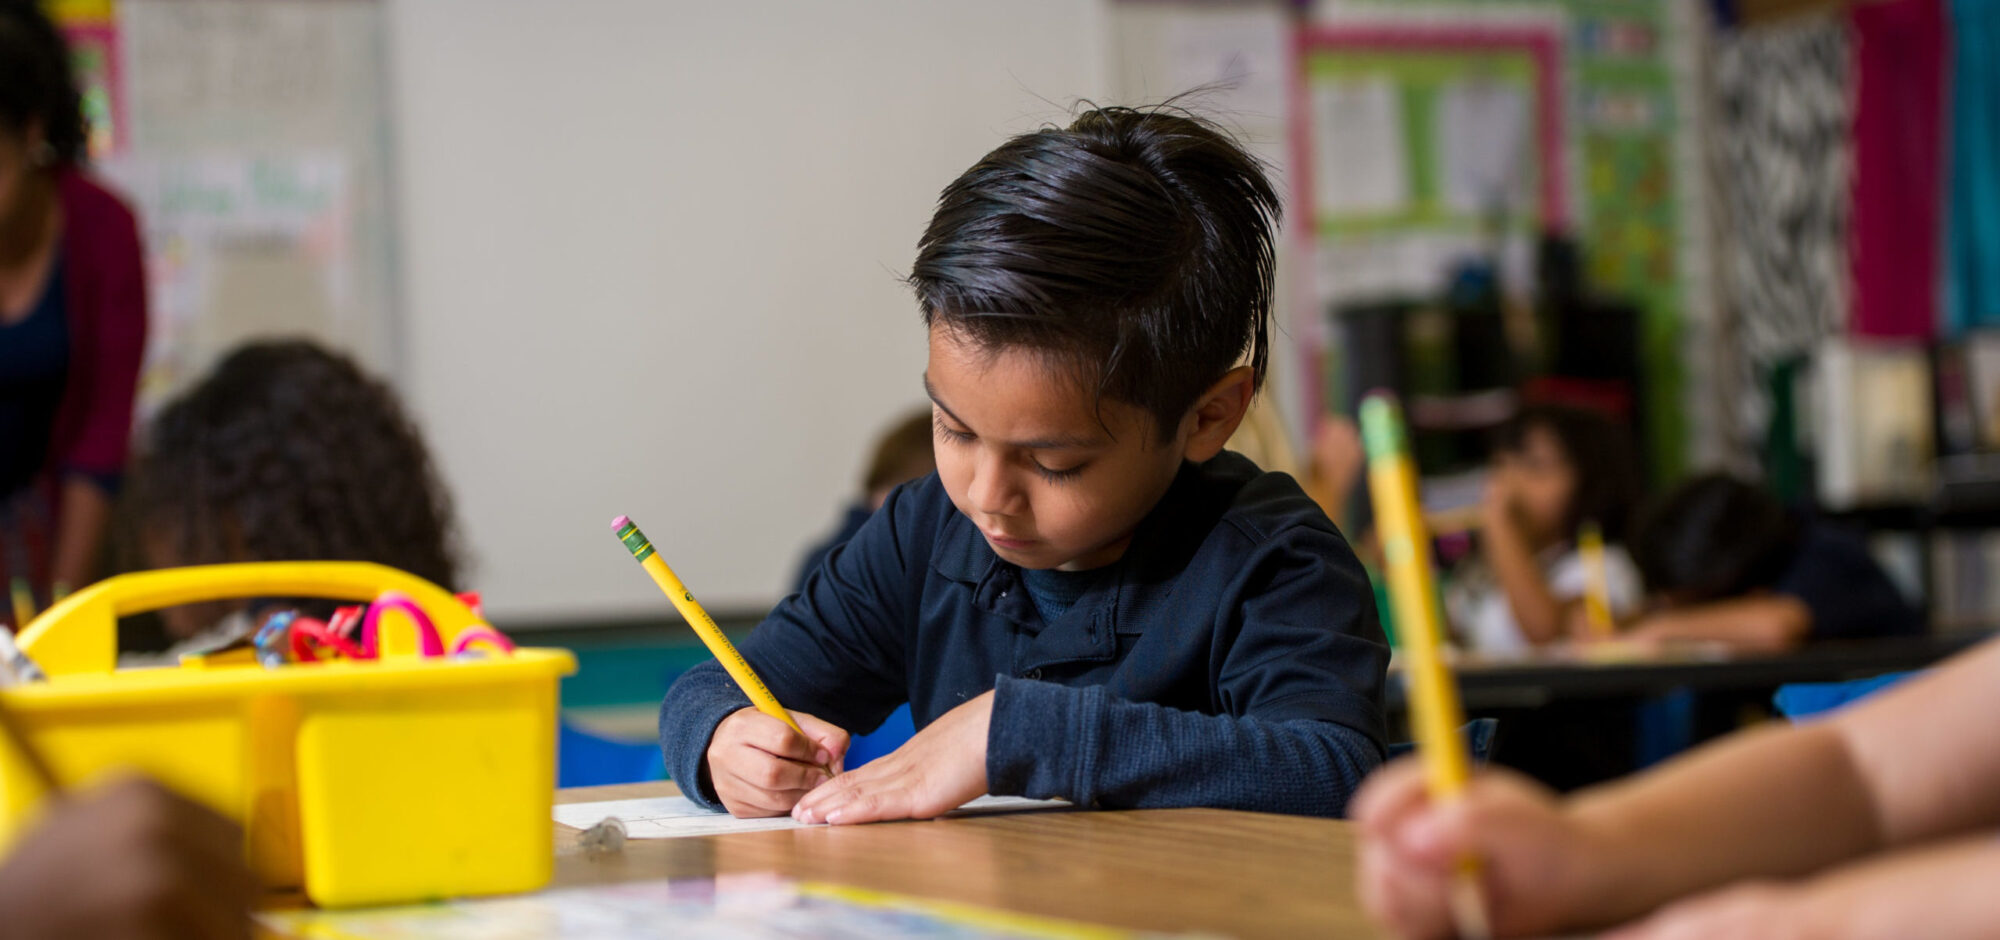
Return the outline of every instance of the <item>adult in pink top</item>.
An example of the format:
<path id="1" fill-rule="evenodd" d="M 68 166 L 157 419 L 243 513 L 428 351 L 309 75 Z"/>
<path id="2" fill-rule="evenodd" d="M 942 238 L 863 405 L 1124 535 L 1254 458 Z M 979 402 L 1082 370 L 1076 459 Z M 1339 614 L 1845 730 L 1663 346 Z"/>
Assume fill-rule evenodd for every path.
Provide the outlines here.
<path id="1" fill-rule="evenodd" d="M 140 243 L 134 214 L 121 200 L 82 172 L 87 132 L 66 46 L 36 3 L 0 0 L 0 577 L 26 579 L 44 605 L 55 586 L 80 587 L 93 579 L 111 502 L 125 468 L 131 434 L 135 390 L 146 337 L 147 309 Z"/>

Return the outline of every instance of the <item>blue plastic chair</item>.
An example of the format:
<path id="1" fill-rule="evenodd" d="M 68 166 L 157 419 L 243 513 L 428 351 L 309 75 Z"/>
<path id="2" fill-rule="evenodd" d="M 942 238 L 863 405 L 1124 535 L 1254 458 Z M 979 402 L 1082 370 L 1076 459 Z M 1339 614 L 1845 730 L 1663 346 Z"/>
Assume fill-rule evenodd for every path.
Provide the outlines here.
<path id="1" fill-rule="evenodd" d="M 573 787 L 666 780 L 663 755 L 657 743 L 633 743 L 615 740 L 580 729 L 565 721 L 560 721 L 558 733 L 558 787 Z"/>
<path id="2" fill-rule="evenodd" d="M 845 769 L 854 769 L 894 751 L 910 739 L 915 733 L 910 707 L 907 703 L 898 708 L 882 725 L 870 733 L 856 736 L 851 740 L 844 763 Z"/>
<path id="3" fill-rule="evenodd" d="M 1773 698 L 1774 705 L 1781 714 L 1795 723 L 1822 716 L 1852 704 L 1920 673 L 1918 672 L 1899 672 L 1859 680 L 1819 683 L 1797 683 L 1780 686 Z"/>

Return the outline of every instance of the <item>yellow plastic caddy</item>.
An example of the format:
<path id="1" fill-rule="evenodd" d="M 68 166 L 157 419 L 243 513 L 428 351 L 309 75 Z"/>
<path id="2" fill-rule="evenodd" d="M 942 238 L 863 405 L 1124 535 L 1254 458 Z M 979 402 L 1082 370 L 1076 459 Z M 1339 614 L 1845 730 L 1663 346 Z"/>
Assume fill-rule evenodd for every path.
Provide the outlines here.
<path id="1" fill-rule="evenodd" d="M 353 906 L 538 889 L 551 877 L 558 681 L 576 668 L 568 650 L 530 649 L 479 659 L 424 658 L 387 652 L 375 661 L 116 670 L 116 617 L 182 604 L 222 599 L 310 597 L 365 602 L 390 589 L 408 594 L 433 620 L 445 642 L 479 619 L 465 604 L 439 586 L 391 568 L 359 562 L 235 564 L 165 570 L 118 576 L 72 595 L 35 620 L 18 640 L 49 680 L 7 688 L 0 695 L 65 784 L 83 786 L 107 774 L 142 771 L 244 823 L 249 859 L 271 887 L 300 887 L 319 906 Z M 45 796 L 15 748 L 0 746 L 0 846 L 11 843 Z"/>

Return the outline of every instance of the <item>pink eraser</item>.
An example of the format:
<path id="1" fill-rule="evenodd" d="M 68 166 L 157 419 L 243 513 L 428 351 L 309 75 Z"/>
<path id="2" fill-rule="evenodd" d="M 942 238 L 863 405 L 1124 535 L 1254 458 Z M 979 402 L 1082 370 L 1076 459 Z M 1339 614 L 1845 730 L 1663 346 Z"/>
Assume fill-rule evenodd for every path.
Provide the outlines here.
<path id="1" fill-rule="evenodd" d="M 618 531 L 630 523 L 629 516 L 621 515 L 612 520 L 611 527 L 614 531 Z"/>

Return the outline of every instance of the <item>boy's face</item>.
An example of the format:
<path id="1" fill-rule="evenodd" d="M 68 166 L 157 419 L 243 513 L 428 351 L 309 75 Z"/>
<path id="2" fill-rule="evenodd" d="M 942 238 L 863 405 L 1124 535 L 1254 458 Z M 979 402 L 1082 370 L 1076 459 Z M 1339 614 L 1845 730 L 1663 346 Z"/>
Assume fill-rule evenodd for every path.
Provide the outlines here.
<path id="1" fill-rule="evenodd" d="M 1189 448 L 1185 426 L 1172 441 L 1160 442 L 1152 414 L 1123 402 L 1103 400 L 1100 425 L 1093 394 L 1029 349 L 1011 348 L 993 351 L 975 347 L 945 326 L 932 327 L 925 383 L 933 403 L 937 430 L 935 450 L 939 475 L 956 508 L 976 525 L 999 557 L 1027 569 L 1087 570 L 1114 562 L 1123 555 L 1135 526 L 1164 495 Z"/>

